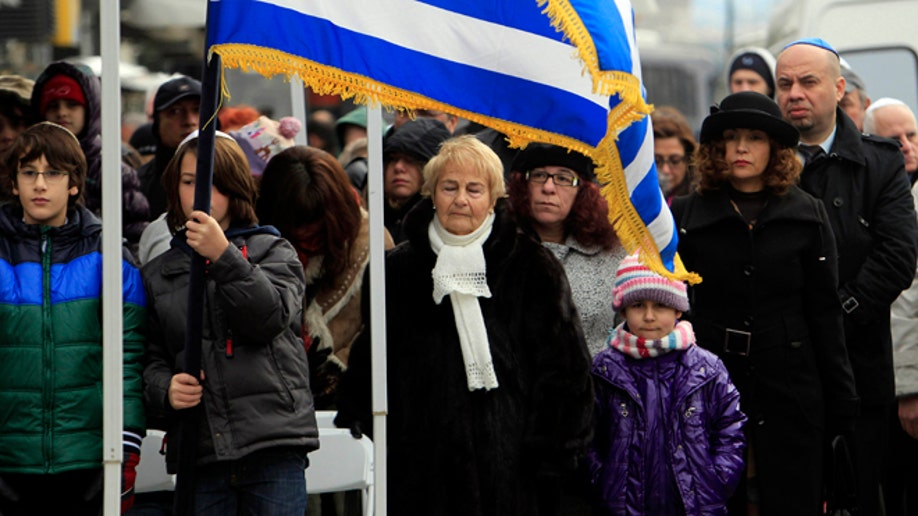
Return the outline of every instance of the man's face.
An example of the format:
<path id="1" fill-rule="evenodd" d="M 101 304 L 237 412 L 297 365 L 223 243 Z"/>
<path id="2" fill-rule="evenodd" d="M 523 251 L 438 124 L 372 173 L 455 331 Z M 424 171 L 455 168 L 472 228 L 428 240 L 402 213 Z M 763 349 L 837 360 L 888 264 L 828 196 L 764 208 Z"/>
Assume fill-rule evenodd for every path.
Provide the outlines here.
<path id="1" fill-rule="evenodd" d="M 876 135 L 893 139 L 899 142 L 905 159 L 905 169 L 910 175 L 918 170 L 918 129 L 915 117 L 907 106 L 894 105 L 879 108 L 873 113 L 875 133 Z"/>
<path id="2" fill-rule="evenodd" d="M 830 135 L 835 124 L 835 110 L 844 93 L 845 81 L 840 75 L 837 56 L 828 51 L 808 44 L 800 44 L 789 47 L 779 55 L 776 70 L 777 84 L 776 99 L 784 117 L 801 132 L 801 141 L 807 143 L 821 143 Z"/>
<path id="3" fill-rule="evenodd" d="M 863 123 L 868 103 L 862 102 L 861 96 L 859 91 L 855 89 L 851 91 L 846 92 L 839 103 L 839 107 L 851 118 L 859 130 L 863 130 Z"/>
<path id="4" fill-rule="evenodd" d="M 730 77 L 730 93 L 736 93 L 746 91 L 754 91 L 767 96 L 771 96 L 769 90 L 768 85 L 763 77 L 757 73 L 749 69 L 737 69 Z"/>
<path id="5" fill-rule="evenodd" d="M 172 104 L 166 108 L 157 112 L 159 119 L 158 129 L 160 141 L 167 148 L 177 148 L 184 138 L 199 127 L 200 97 L 187 97 Z"/>

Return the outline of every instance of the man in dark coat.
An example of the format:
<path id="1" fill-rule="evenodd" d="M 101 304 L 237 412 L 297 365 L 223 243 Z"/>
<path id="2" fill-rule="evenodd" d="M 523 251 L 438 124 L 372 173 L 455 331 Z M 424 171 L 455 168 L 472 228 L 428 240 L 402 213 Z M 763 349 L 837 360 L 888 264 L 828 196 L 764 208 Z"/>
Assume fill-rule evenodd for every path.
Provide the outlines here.
<path id="1" fill-rule="evenodd" d="M 182 140 L 198 128 L 201 94 L 201 82 L 186 76 L 179 76 L 164 83 L 160 86 L 154 98 L 154 119 L 152 129 L 156 144 L 156 150 L 153 158 L 138 170 L 142 191 L 148 200 L 150 207 L 149 216 L 151 221 L 166 211 L 166 196 L 161 183 L 162 174 Z"/>
<path id="2" fill-rule="evenodd" d="M 837 105 L 845 92 L 845 79 L 841 76 L 838 53 L 822 39 L 811 38 L 792 42 L 779 55 L 777 63 L 777 101 L 784 117 L 801 132 L 800 153 L 807 157 L 801 179 L 801 188 L 824 201 L 835 236 L 839 259 L 839 300 L 844 311 L 845 337 L 861 403 L 861 410 L 855 425 L 855 460 L 858 477 L 858 499 L 862 514 L 879 514 L 880 473 L 884 462 L 889 411 L 894 405 L 894 388 L 889 310 L 892 302 L 913 279 L 918 248 L 918 225 L 901 152 L 892 141 L 861 134 L 851 120 Z"/>

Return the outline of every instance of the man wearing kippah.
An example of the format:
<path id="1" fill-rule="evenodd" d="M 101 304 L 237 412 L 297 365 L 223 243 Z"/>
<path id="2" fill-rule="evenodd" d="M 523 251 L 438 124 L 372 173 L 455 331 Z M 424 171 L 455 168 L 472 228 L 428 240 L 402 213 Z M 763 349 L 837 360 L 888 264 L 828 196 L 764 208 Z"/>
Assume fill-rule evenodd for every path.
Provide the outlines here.
<path id="1" fill-rule="evenodd" d="M 918 470 L 914 467 L 918 460 L 918 273 L 910 288 L 901 293 L 891 307 L 891 324 L 896 395 L 897 399 L 896 408 L 890 418 L 890 443 L 889 466 L 886 472 L 884 490 L 887 515 L 911 514 L 918 510 Z M 867 110 L 864 126 L 866 132 L 893 139 L 897 141 L 905 158 L 906 170 L 911 176 L 913 185 L 918 169 L 918 128 L 914 114 L 908 106 L 900 100 L 885 97 L 877 100 Z M 913 186 L 912 194 L 918 203 L 918 186 Z"/>
<path id="2" fill-rule="evenodd" d="M 898 142 L 905 161 L 905 170 L 913 185 L 918 177 L 918 127 L 915 116 L 911 109 L 901 100 L 885 97 L 878 100 L 867 108 L 864 120 L 864 132 L 891 139 Z"/>
<path id="3" fill-rule="evenodd" d="M 801 177 L 800 187 L 824 202 L 834 231 L 839 258 L 839 301 L 844 311 L 845 339 L 861 402 L 860 410 L 854 421 L 854 452 L 861 514 L 880 514 L 880 477 L 886 460 L 888 424 L 895 397 L 889 312 L 891 303 L 912 282 L 918 257 L 918 225 L 902 154 L 894 143 L 886 139 L 863 134 L 838 105 L 845 92 L 846 80 L 841 76 L 839 54 L 830 44 L 818 37 L 790 42 L 778 56 L 776 70 L 777 101 L 785 118 L 801 132 L 801 153 L 808 156 Z"/>

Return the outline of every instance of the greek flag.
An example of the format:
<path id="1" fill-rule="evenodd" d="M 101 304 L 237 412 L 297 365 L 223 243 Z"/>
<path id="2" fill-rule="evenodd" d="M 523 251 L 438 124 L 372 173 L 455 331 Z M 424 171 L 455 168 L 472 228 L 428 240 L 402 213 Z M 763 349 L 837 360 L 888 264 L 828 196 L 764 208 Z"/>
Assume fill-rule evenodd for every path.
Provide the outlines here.
<path id="1" fill-rule="evenodd" d="M 690 280 L 675 256 L 677 241 L 673 221 L 659 188 L 653 158 L 653 141 L 640 73 L 630 2 L 621 0 L 209 0 L 207 49 L 221 56 L 224 66 L 256 71 L 266 76 L 297 75 L 318 94 L 333 94 L 362 103 L 378 103 L 394 109 L 434 109 L 449 112 L 505 133 L 514 147 L 536 141 L 560 145 L 593 157 L 610 207 L 609 217 L 628 252 L 640 250 L 644 262 L 661 273 Z"/>

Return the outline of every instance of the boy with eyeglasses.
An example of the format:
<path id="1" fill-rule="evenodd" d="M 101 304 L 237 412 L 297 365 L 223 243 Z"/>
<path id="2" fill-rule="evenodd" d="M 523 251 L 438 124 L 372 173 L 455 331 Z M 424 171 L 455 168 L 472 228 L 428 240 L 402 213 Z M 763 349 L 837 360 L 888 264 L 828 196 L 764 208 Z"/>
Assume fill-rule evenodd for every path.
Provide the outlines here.
<path id="1" fill-rule="evenodd" d="M 102 302 L 101 222 L 82 204 L 81 196 L 86 176 L 87 162 L 76 137 L 63 126 L 44 121 L 22 132 L 5 157 L 13 200 L 0 207 L 0 409 L 0 515 L 41 514 L 100 514 L 102 505 L 103 453 L 102 430 Z M 123 279 L 123 442 L 122 511 L 132 504 L 135 473 L 145 426 L 141 382 L 146 300 L 139 272 L 126 252 L 120 269 Z"/>

